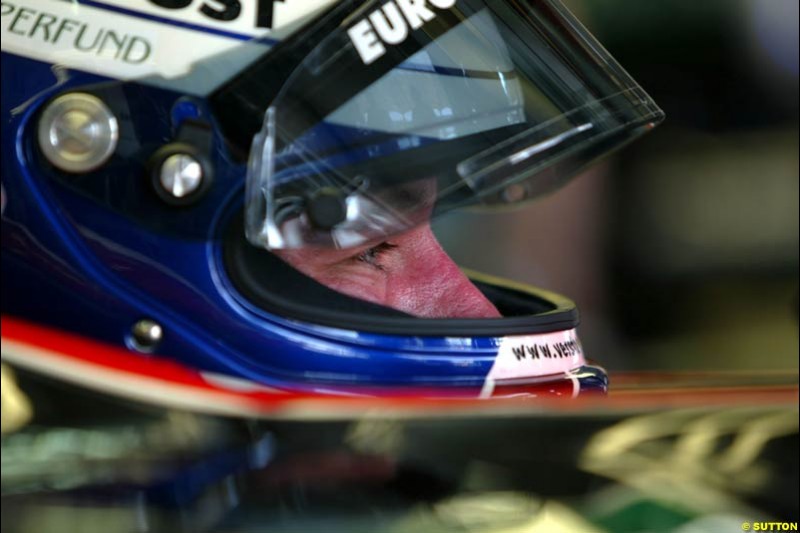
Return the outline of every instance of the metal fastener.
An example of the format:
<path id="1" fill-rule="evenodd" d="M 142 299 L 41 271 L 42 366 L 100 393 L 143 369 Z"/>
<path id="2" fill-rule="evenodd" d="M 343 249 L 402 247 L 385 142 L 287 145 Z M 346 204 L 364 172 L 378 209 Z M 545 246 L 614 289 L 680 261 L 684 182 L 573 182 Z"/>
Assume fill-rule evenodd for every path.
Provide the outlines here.
<path id="1" fill-rule="evenodd" d="M 191 155 L 182 153 L 177 153 L 169 156 L 164 159 L 159 170 L 159 181 L 165 192 L 176 198 L 182 198 L 187 196 L 198 190 L 203 181 L 203 169 L 201 164 L 196 158 Z"/>
<path id="2" fill-rule="evenodd" d="M 151 351 L 159 344 L 163 337 L 163 330 L 160 324 L 150 319 L 142 319 L 135 323 L 131 331 L 131 342 L 134 348 L 140 351 L 147 352 Z"/>
<path id="3" fill-rule="evenodd" d="M 99 98 L 87 93 L 69 93 L 58 97 L 48 104 L 40 117 L 38 127 L 38 141 L 42 152 L 48 161 L 59 169 L 73 173 L 86 173 L 99 167 L 110 158 L 117 146 L 119 135 L 117 119 L 110 110 Z"/>

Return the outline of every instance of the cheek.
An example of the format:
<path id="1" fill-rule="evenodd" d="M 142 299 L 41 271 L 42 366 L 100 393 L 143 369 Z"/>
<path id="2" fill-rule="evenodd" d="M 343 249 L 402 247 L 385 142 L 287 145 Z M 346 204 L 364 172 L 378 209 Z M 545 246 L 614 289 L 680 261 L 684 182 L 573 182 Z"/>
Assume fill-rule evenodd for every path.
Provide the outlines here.
<path id="1" fill-rule="evenodd" d="M 387 283 L 385 273 L 378 271 L 372 272 L 369 267 L 358 266 L 335 268 L 315 276 L 318 282 L 332 289 L 352 297 L 379 304 L 386 305 L 387 297 Z"/>
<path id="2" fill-rule="evenodd" d="M 387 305 L 417 316 L 432 318 L 495 318 L 501 316 L 494 305 L 474 286 L 453 261 L 444 251 L 427 228 L 423 228 L 415 233 L 405 244 L 402 260 L 391 273 L 388 279 Z"/>

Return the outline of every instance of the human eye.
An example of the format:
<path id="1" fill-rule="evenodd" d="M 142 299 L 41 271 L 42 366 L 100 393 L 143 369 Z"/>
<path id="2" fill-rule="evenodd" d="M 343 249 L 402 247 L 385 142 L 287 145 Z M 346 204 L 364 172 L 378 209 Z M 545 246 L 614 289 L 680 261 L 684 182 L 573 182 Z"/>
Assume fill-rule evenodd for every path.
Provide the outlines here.
<path id="1" fill-rule="evenodd" d="M 354 260 L 364 263 L 372 267 L 382 271 L 386 270 L 386 260 L 391 251 L 397 248 L 397 245 L 387 242 L 382 242 L 374 246 L 368 248 L 362 251 L 353 257 Z"/>

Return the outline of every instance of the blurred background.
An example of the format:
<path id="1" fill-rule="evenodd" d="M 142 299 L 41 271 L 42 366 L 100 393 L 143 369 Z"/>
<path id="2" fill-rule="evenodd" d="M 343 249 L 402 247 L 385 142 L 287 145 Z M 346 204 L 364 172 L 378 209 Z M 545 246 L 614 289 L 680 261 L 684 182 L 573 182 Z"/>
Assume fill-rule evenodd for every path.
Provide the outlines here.
<path id="1" fill-rule="evenodd" d="M 638 2 L 627 0 L 566 0 L 566 4 L 667 113 L 667 120 L 658 128 L 593 168 L 554 194 L 514 211 L 490 214 L 458 213 L 442 220 L 434 227 L 443 245 L 462 266 L 523 281 L 565 294 L 577 302 L 582 315 L 581 336 L 587 355 L 612 370 L 690 370 L 723 369 L 755 371 L 796 370 L 798 366 L 798 6 L 797 0 L 725 0 Z"/>

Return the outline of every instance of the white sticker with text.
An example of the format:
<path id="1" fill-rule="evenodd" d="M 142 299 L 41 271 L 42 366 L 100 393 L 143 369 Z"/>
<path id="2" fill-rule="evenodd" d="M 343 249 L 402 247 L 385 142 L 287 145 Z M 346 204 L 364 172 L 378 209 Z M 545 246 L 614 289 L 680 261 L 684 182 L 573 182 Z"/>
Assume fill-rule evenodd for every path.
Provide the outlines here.
<path id="1" fill-rule="evenodd" d="M 305 16 L 331 1 L 327 0 L 304 1 L 238 2 L 185 1 L 177 5 L 186 7 L 168 9 L 160 6 L 171 3 L 157 0 L 106 0 L 95 5 L 86 5 L 58 0 L 2 0 L 0 8 L 3 51 L 62 66 L 122 79 L 139 79 L 149 83 L 180 89 L 195 94 L 203 94 L 258 57 L 270 44 L 261 42 L 251 43 L 250 39 L 269 35 L 273 40 L 290 31 Z"/>
<path id="2" fill-rule="evenodd" d="M 501 342 L 496 359 L 486 379 L 499 380 L 562 374 L 586 364 L 582 348 L 575 329 L 565 331 L 535 335 L 512 336 L 504 337 Z"/>

